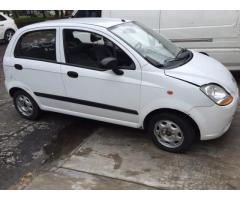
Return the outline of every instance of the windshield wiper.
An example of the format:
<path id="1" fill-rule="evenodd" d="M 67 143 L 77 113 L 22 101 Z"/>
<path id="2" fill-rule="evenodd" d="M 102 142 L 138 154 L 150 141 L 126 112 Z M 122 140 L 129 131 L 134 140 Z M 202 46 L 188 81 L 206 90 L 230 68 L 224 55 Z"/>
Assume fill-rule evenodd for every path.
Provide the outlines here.
<path id="1" fill-rule="evenodd" d="M 176 57 L 176 59 L 181 59 L 187 57 L 189 55 L 189 51 L 185 48 L 181 48 L 181 49 L 178 53 Z"/>
<path id="2" fill-rule="evenodd" d="M 164 66 L 164 65 L 159 63 L 159 62 L 148 56 L 143 57 L 150 63 L 155 66 L 159 68 L 163 68 Z"/>
<path id="3" fill-rule="evenodd" d="M 189 51 L 187 50 L 188 49 L 182 48 L 181 49 L 178 53 L 175 58 L 166 59 L 164 63 L 165 65 L 169 65 L 167 64 L 170 63 L 180 61 L 183 59 L 187 58 L 189 55 Z"/>

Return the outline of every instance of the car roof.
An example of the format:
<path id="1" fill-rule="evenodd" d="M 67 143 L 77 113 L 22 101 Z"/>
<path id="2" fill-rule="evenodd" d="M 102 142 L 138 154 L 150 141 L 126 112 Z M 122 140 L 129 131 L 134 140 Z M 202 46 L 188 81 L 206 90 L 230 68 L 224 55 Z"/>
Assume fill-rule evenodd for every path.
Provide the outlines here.
<path id="1" fill-rule="evenodd" d="M 50 26 L 77 26 L 82 24 L 83 25 L 88 25 L 99 26 L 104 28 L 108 28 L 117 25 L 127 22 L 131 21 L 130 20 L 126 20 L 114 18 L 68 18 L 68 19 L 50 20 L 43 22 L 33 24 L 29 26 L 26 27 L 30 28 L 34 28 Z"/>

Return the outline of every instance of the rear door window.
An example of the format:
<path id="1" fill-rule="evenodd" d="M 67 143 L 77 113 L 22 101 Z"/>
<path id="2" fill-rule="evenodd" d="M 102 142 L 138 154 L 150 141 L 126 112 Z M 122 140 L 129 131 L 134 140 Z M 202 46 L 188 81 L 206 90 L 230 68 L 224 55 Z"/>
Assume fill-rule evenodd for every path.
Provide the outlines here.
<path id="1" fill-rule="evenodd" d="M 18 58 L 32 59 L 36 60 L 49 61 L 56 61 L 56 30 L 54 29 L 48 30 L 50 29 L 46 30 L 32 31 L 24 34 L 19 40 L 17 44 L 14 52 L 14 56 Z"/>

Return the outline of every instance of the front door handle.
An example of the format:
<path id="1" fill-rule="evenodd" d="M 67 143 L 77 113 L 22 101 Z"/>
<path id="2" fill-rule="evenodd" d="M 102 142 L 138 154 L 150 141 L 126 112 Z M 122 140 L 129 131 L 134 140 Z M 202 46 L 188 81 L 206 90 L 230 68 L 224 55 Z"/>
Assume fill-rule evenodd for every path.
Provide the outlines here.
<path id="1" fill-rule="evenodd" d="M 18 64 L 16 64 L 14 65 L 15 69 L 20 70 L 24 69 L 23 68 L 22 65 Z"/>
<path id="2" fill-rule="evenodd" d="M 0 26 L 4 26 L 4 24 L 0 24 Z"/>
<path id="3" fill-rule="evenodd" d="M 68 70 L 67 75 L 72 78 L 77 78 L 78 77 L 78 73 L 73 71 L 69 71 Z"/>

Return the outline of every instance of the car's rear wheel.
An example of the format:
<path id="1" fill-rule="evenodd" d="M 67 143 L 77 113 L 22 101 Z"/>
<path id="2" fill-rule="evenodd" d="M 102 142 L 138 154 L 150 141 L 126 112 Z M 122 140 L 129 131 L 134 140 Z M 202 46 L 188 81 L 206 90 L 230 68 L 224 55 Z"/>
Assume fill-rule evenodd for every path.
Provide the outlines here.
<path id="1" fill-rule="evenodd" d="M 13 36 L 15 32 L 14 30 L 8 29 L 5 33 L 4 38 L 5 42 L 9 43 Z"/>
<path id="2" fill-rule="evenodd" d="M 189 149 L 193 142 L 196 135 L 196 130 L 195 130 L 193 125 L 190 120 L 182 115 L 174 113 L 160 113 L 155 115 L 151 118 L 149 123 L 148 130 L 150 133 L 155 144 L 160 148 L 167 151 L 176 153 L 180 153 L 184 152 Z"/>
<path id="3" fill-rule="evenodd" d="M 32 97 L 27 93 L 21 90 L 17 90 L 13 95 L 13 99 L 15 107 L 18 112 L 22 117 L 30 120 L 34 120 L 38 118 L 40 114 L 40 109 L 39 107 Z"/>

